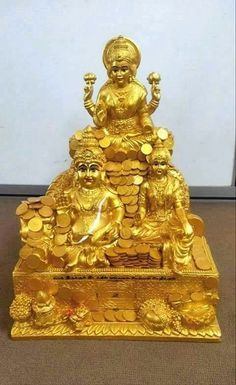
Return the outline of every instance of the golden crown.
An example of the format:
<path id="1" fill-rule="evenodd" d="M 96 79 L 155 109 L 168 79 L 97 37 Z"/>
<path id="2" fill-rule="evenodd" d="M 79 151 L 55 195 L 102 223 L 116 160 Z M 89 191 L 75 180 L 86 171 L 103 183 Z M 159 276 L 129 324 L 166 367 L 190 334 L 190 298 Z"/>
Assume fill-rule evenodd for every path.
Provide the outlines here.
<path id="1" fill-rule="evenodd" d="M 111 66 L 114 61 L 117 61 L 124 60 L 131 63 L 136 65 L 136 67 L 138 67 L 140 63 L 141 59 L 141 55 L 139 50 L 135 43 L 131 40 L 127 38 L 122 36 L 118 36 L 118 37 L 111 39 L 106 45 L 103 52 L 103 61 L 106 68 L 107 69 Z"/>
<path id="2" fill-rule="evenodd" d="M 106 160 L 105 156 L 102 150 L 99 146 L 99 142 L 94 136 L 92 127 L 88 126 L 84 131 L 78 131 L 74 134 L 70 140 L 69 144 L 70 148 L 70 154 L 74 161 L 74 164 L 77 165 L 80 163 L 95 163 L 103 165 Z"/>

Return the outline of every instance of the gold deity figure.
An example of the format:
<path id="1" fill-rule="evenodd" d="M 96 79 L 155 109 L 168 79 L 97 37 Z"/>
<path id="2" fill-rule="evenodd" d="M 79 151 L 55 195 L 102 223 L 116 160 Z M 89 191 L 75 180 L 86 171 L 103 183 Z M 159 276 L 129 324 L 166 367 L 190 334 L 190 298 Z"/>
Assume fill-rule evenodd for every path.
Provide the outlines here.
<path id="1" fill-rule="evenodd" d="M 170 262 L 175 270 L 188 264 L 191 259 L 191 250 L 194 236 L 192 227 L 188 220 L 187 213 L 189 206 L 189 200 L 187 187 L 180 173 L 170 165 L 171 154 L 165 146 L 159 141 L 151 154 L 147 158 L 149 165 L 149 172 L 146 180 L 141 186 L 139 198 L 139 211 L 136 220 L 137 226 L 134 228 L 133 233 L 136 239 L 140 239 L 144 242 L 158 245 L 164 259 Z"/>
<path id="2" fill-rule="evenodd" d="M 109 186 L 104 169 L 105 157 L 101 149 L 99 148 L 97 139 L 93 136 L 91 126 L 83 132 L 79 148 L 75 151 L 73 164 L 74 172 L 74 179 L 71 187 L 64 192 L 65 204 L 57 208 L 58 214 L 67 214 L 70 218 L 71 228 L 67 242 L 67 259 L 66 268 L 70 269 L 77 266 L 93 266 L 97 264 L 100 266 L 106 266 L 110 264 L 105 258 L 102 250 L 102 246 L 111 245 L 118 236 L 120 225 L 124 215 L 123 205 L 115 191 Z"/>
<path id="3" fill-rule="evenodd" d="M 160 78 L 158 74 L 153 73 L 149 75 L 148 79 L 152 86 L 152 100 L 147 104 L 147 92 L 145 88 L 136 78 L 136 72 L 141 60 L 140 52 L 136 45 L 129 39 L 120 36 L 108 42 L 104 50 L 103 57 L 104 64 L 107 70 L 108 80 L 102 87 L 99 92 L 96 103 L 92 102 L 93 84 L 95 82 L 96 76 L 92 74 L 85 75 L 85 80 L 87 84 L 85 88 L 84 101 L 85 108 L 93 118 L 95 125 L 99 128 L 106 128 L 108 134 L 116 139 L 121 139 L 128 142 L 131 146 L 142 142 L 144 136 L 150 137 L 153 133 L 153 124 L 150 116 L 159 105 L 160 95 L 160 91 L 158 85 Z M 133 137 L 133 141 L 128 141 Z"/>

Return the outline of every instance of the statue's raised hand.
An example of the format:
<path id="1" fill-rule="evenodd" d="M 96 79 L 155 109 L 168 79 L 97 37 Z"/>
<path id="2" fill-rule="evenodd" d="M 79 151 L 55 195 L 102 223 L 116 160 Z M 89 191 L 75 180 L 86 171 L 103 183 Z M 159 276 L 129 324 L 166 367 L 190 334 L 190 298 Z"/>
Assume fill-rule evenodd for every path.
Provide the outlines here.
<path id="1" fill-rule="evenodd" d="M 86 83 L 86 85 L 84 89 L 84 101 L 86 101 L 91 100 L 93 93 L 93 84 L 95 83 L 96 79 L 96 75 L 92 73 L 88 73 L 84 75 L 84 79 Z"/>

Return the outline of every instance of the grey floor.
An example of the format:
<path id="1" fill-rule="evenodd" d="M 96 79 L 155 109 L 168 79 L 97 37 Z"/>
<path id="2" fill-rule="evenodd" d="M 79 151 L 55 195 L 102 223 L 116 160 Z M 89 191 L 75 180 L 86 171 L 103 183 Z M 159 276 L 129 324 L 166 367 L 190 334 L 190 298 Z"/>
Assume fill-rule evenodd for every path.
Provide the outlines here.
<path id="1" fill-rule="evenodd" d="M 11 325 L 11 321 L 8 314 L 8 309 L 13 297 L 11 273 L 16 262 L 19 248 L 18 223 L 14 210 L 22 198 L 16 197 L 0 197 L 0 354 L 0 385 L 29 385 L 33 384 L 42 385 L 52 384 L 61 385 L 147 385 L 157 384 L 180 385 L 234 385 L 234 352 L 235 304 L 234 299 L 235 277 L 234 273 L 235 269 L 235 207 L 233 201 L 192 201 L 192 211 L 204 219 L 206 226 L 206 235 L 221 276 L 221 301 L 218 308 L 218 319 L 222 329 L 223 338 L 221 343 L 187 343 L 134 341 L 68 340 L 12 341 L 9 336 Z"/>

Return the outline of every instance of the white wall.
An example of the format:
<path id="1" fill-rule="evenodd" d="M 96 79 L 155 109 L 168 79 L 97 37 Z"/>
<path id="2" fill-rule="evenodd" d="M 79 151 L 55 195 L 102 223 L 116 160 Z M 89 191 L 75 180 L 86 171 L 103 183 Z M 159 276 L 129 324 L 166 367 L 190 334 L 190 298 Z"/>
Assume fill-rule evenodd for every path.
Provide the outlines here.
<path id="1" fill-rule="evenodd" d="M 232 180 L 234 149 L 234 77 L 233 58 L 234 0 L 120 0 L 116 1 L 104 0 L 0 0 L 0 128 L 1 132 L 0 163 L 0 184 L 46 184 L 69 165 L 68 140 L 74 131 L 87 125 L 92 120 L 83 108 L 83 74 L 90 71 L 97 73 L 96 93 L 107 76 L 102 63 L 102 51 L 107 40 L 120 34 L 130 37 L 139 45 L 142 53 L 142 61 L 137 77 L 147 85 L 146 76 L 153 70 L 161 73 L 162 101 L 154 117 L 155 123 L 173 130 L 176 140 L 174 162 L 183 172 L 189 185 L 230 185 Z"/>

